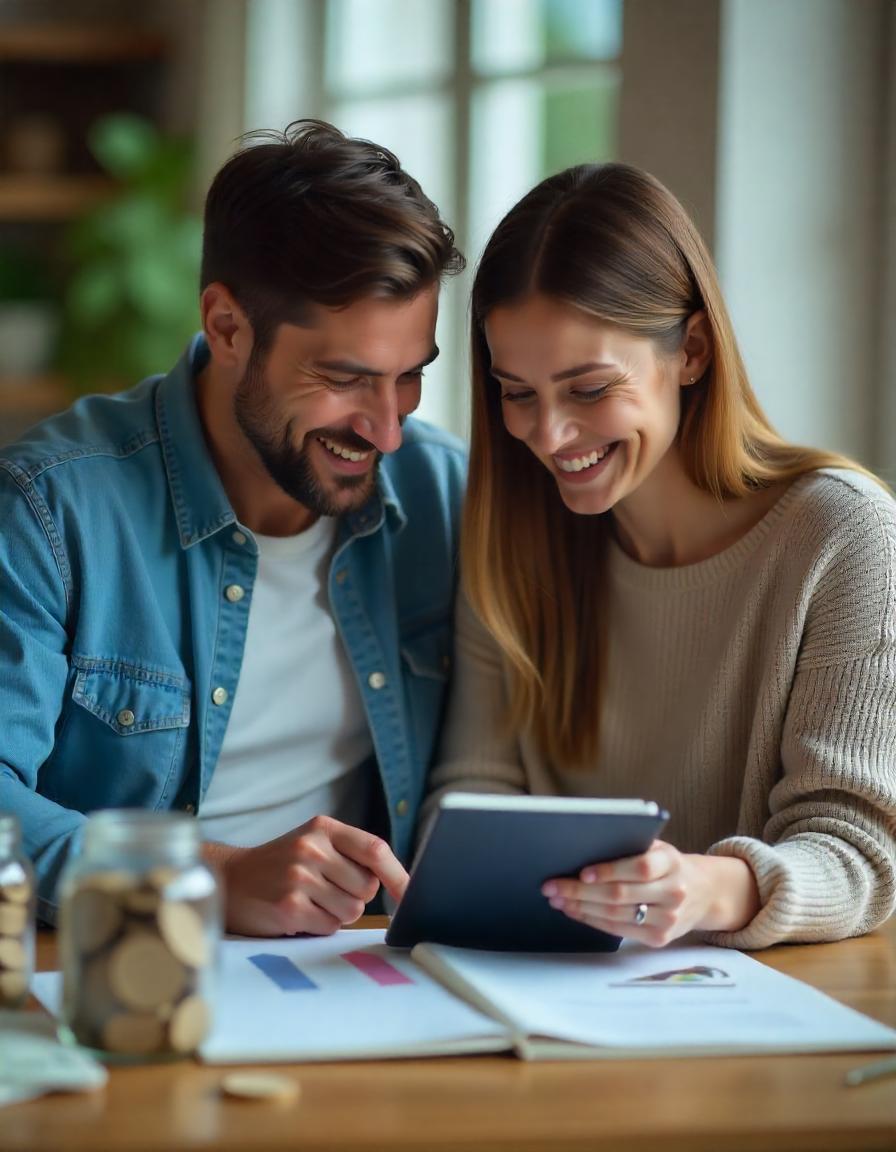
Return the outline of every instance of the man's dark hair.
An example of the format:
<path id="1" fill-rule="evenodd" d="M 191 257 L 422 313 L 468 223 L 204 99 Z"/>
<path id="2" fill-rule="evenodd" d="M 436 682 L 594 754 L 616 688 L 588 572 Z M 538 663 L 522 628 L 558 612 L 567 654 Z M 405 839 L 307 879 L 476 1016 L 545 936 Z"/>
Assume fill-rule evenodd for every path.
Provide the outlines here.
<path id="1" fill-rule="evenodd" d="M 454 232 L 440 219 L 438 210 L 390 151 L 368 141 L 349 138 L 326 122 L 307 119 L 294 122 L 283 132 L 253 132 L 242 138 L 242 148 L 218 171 L 206 198 L 201 276 L 201 289 L 213 282 L 223 282 L 245 311 L 254 330 L 256 349 L 266 346 L 280 322 L 302 323 L 308 303 L 338 308 L 370 295 L 407 299 L 464 267 L 464 258 L 454 245 Z"/>

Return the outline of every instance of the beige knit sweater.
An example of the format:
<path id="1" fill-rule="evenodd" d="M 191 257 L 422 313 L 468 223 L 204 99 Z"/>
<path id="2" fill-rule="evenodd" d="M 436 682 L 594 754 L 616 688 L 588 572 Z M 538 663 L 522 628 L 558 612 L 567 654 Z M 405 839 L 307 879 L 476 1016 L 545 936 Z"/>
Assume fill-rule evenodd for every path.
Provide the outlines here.
<path id="1" fill-rule="evenodd" d="M 733 546 L 704 562 L 670 569 L 644 568 L 612 543 L 608 560 L 609 657 L 599 756 L 592 772 L 558 771 L 542 761 L 529 740 L 501 735 L 507 691 L 500 653 L 463 602 L 458 610 L 453 693 L 424 820 L 443 791 L 462 790 L 644 798 L 658 801 L 672 814 L 663 836 L 682 851 L 741 857 L 753 868 L 762 905 L 753 921 L 739 932 L 705 934 L 707 942 L 753 950 L 782 941 L 823 941 L 861 934 L 884 922 L 896 904 L 896 502 L 858 472 L 832 470 L 807 474 L 793 483 L 761 521 Z"/>

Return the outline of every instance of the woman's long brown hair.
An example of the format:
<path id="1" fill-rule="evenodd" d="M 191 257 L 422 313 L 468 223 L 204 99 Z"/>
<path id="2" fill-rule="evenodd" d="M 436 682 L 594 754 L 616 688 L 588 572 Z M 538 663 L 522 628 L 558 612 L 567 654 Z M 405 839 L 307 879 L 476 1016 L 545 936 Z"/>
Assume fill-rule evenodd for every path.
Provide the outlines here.
<path id="1" fill-rule="evenodd" d="M 654 178 L 630 165 L 608 164 L 573 167 L 540 183 L 508 213 L 489 240 L 477 271 L 472 294 L 472 427 L 470 473 L 462 536 L 464 585 L 471 604 L 504 653 L 511 685 L 508 729 L 528 731 L 545 762 L 565 769 L 593 765 L 599 742 L 604 654 L 602 571 L 609 517 L 573 514 L 565 507 L 550 472 L 503 425 L 499 384 L 492 375 L 483 324 L 492 309 L 540 293 L 653 342 L 661 355 L 680 348 L 688 318 L 703 308 L 712 334 L 713 360 L 701 379 L 683 391 L 678 443 L 685 467 L 694 484 L 724 501 L 823 467 L 859 467 L 840 455 L 788 444 L 774 432 L 752 391 L 709 253 L 680 202 Z"/>

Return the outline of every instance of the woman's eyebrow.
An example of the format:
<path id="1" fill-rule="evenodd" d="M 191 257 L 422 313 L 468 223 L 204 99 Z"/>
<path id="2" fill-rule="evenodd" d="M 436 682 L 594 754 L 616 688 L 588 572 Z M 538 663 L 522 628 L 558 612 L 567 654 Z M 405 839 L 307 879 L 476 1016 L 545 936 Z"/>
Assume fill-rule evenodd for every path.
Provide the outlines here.
<path id="1" fill-rule="evenodd" d="M 609 362 L 587 362 L 554 374 L 549 378 L 555 382 L 567 380 L 594 370 L 615 368 L 616 364 Z M 513 382 L 526 383 L 523 379 L 497 366 L 492 366 L 491 371 L 493 375 Z"/>

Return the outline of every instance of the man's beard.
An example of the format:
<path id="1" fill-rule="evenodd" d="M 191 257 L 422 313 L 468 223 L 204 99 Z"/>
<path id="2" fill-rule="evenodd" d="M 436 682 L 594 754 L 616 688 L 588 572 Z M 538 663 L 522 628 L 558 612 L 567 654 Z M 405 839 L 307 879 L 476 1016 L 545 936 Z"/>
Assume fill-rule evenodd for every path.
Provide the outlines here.
<path id="1" fill-rule="evenodd" d="M 318 516 L 337 516 L 360 508 L 369 498 L 375 486 L 381 453 L 377 452 L 376 460 L 369 471 L 360 476 L 336 476 L 331 478 L 329 492 L 321 483 L 315 471 L 310 450 L 305 446 L 296 448 L 291 441 L 292 420 L 283 421 L 271 396 L 262 365 L 253 351 L 245 376 L 237 388 L 234 399 L 234 413 L 239 426 L 257 453 L 270 476 L 284 492 Z M 349 449 L 365 452 L 374 450 L 373 445 L 350 433 L 317 429 L 307 435 L 304 441 L 324 435 Z"/>

